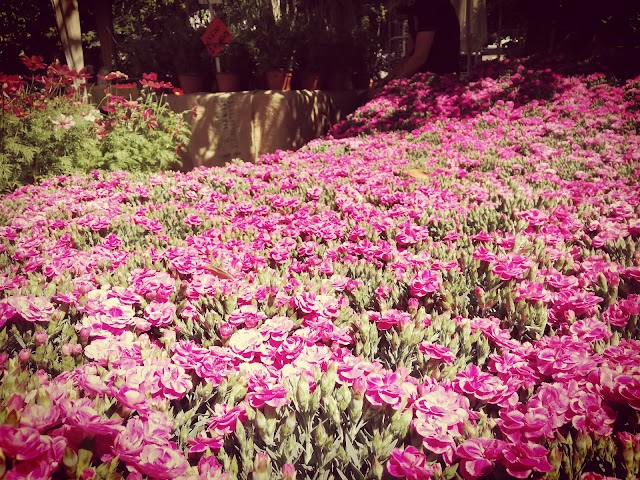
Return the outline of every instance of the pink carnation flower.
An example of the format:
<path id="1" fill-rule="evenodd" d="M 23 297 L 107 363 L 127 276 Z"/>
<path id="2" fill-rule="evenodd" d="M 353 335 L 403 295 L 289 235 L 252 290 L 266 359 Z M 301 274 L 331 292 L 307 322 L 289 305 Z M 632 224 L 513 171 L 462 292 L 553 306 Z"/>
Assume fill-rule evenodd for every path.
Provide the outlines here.
<path id="1" fill-rule="evenodd" d="M 260 311 L 258 309 L 255 305 L 243 305 L 229 314 L 228 323 L 233 326 L 239 326 L 243 324 L 248 328 L 253 328 L 259 323 L 267 318 L 267 315 Z"/>
<path id="2" fill-rule="evenodd" d="M 183 453 L 170 445 L 165 445 L 147 444 L 142 449 L 140 453 L 139 460 L 134 464 L 135 468 L 143 474 L 153 478 L 172 479 L 185 474 L 189 466 L 189 464 Z"/>
<path id="3" fill-rule="evenodd" d="M 490 475 L 494 468 L 495 464 L 501 460 L 503 451 L 506 445 L 504 441 L 491 438 L 478 437 L 465 440 L 464 442 L 457 447 L 456 454 L 461 458 L 460 467 L 462 475 L 465 480 L 474 480 L 478 478 Z"/>
<path id="4" fill-rule="evenodd" d="M 388 372 L 384 374 L 378 374 L 372 373 L 366 377 L 366 399 L 373 405 L 380 406 L 386 404 L 395 407 L 399 406 L 403 399 L 408 398 L 410 391 L 405 388 L 403 380 L 396 372 Z"/>
<path id="5" fill-rule="evenodd" d="M 248 418 L 245 407 L 241 404 L 231 408 L 226 404 L 215 404 L 213 413 L 209 420 L 208 424 L 211 429 L 225 435 L 234 432 L 236 427 L 237 422 L 245 423 Z"/>
<path id="6" fill-rule="evenodd" d="M 439 272 L 428 270 L 424 270 L 417 274 L 416 274 L 410 282 L 410 291 L 412 296 L 417 297 L 423 297 L 439 290 L 442 282 Z"/>
<path id="7" fill-rule="evenodd" d="M 514 477 L 522 479 L 527 479 L 533 470 L 541 473 L 550 472 L 553 468 L 547 459 L 548 450 L 544 447 L 538 444 L 517 442 L 519 443 L 507 444 L 503 452 L 504 464 L 507 472 Z"/>
<path id="8" fill-rule="evenodd" d="M 493 273 L 503 280 L 518 279 L 522 279 L 527 270 L 534 264 L 530 259 L 517 254 L 511 254 L 506 256 L 501 256 L 496 259 L 493 268 Z"/>
<path id="9" fill-rule="evenodd" d="M 411 480 L 425 480 L 431 478 L 434 473 L 433 469 L 426 463 L 426 458 L 424 454 L 411 445 L 404 449 L 394 448 L 387 462 L 387 469 L 389 473 L 395 477 L 404 478 Z"/>
<path id="10" fill-rule="evenodd" d="M 425 341 L 419 344 L 418 348 L 421 353 L 426 356 L 433 360 L 439 360 L 448 365 L 452 364 L 455 359 L 455 355 L 453 353 L 450 349 L 446 347 L 441 345 L 428 342 Z"/>
<path id="11" fill-rule="evenodd" d="M 171 302 L 165 302 L 151 301 L 144 310 L 144 318 L 149 321 L 150 324 L 157 327 L 165 327 L 173 323 L 176 316 L 177 306 Z"/>
<path id="12" fill-rule="evenodd" d="M 290 402 L 287 398 L 287 389 L 275 380 L 269 380 L 258 378 L 249 383 L 249 393 L 247 393 L 246 398 L 247 403 L 253 408 L 262 408 L 265 404 L 275 408 L 286 405 Z"/>
<path id="13" fill-rule="evenodd" d="M 14 312 L 24 320 L 30 322 L 46 322 L 50 321 L 55 309 L 54 305 L 45 297 L 38 297 L 30 295 L 26 296 L 13 296 L 8 298 L 7 302 L 14 310 Z"/>

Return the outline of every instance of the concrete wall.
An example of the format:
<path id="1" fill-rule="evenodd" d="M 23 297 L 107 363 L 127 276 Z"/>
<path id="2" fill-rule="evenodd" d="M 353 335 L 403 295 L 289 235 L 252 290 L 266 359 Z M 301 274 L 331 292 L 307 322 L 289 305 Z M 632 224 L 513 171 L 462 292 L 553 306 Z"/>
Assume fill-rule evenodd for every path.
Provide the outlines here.
<path id="1" fill-rule="evenodd" d="M 196 115 L 188 115 L 192 133 L 185 160 L 186 167 L 205 165 L 209 166 L 222 165 L 235 158 L 245 161 L 254 161 L 261 155 L 281 149 L 286 150 L 299 148 L 311 140 L 325 135 L 328 128 L 355 110 L 364 100 L 364 91 L 310 91 L 306 90 L 278 91 L 258 91 L 228 93 L 173 95 L 168 96 L 169 104 L 174 111 L 193 111 Z"/>

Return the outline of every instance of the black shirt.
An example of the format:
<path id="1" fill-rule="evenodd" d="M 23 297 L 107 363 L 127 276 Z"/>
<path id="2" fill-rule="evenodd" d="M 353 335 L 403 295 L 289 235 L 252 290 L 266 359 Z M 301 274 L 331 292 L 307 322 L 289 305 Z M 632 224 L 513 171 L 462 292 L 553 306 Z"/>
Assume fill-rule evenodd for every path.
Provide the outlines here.
<path id="1" fill-rule="evenodd" d="M 428 59 L 420 68 L 419 72 L 430 72 L 440 74 L 459 72 L 460 48 L 460 28 L 458 19 L 455 9 L 449 0 L 416 0 L 414 5 L 408 9 L 409 30 L 410 34 L 415 42 L 417 32 L 428 31 L 434 31 L 435 35 Z"/>

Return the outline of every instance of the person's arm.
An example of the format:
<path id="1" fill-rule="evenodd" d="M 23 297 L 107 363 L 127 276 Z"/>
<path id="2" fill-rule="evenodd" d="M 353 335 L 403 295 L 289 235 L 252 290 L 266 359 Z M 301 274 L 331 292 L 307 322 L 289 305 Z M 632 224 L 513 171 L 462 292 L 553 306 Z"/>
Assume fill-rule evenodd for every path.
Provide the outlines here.
<path id="1" fill-rule="evenodd" d="M 415 44 L 410 37 L 409 42 L 408 49 L 411 53 L 403 58 L 393 70 L 382 80 L 376 83 L 372 89 L 370 89 L 368 97 L 371 98 L 379 94 L 384 86 L 392 80 L 411 77 L 428 59 L 435 35 L 435 31 L 421 31 L 416 34 L 416 39 Z"/>
<path id="2" fill-rule="evenodd" d="M 386 84 L 392 80 L 403 78 L 408 78 L 415 74 L 419 69 L 428 59 L 435 35 L 435 31 L 422 31 L 417 33 L 414 47 L 411 54 L 400 62 L 390 73 L 385 79 Z"/>

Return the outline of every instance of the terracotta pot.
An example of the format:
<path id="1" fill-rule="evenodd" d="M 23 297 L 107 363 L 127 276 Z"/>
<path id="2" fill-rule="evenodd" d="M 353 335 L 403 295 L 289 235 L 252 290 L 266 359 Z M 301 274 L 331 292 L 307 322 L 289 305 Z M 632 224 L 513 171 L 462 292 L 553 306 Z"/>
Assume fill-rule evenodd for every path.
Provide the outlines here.
<path id="1" fill-rule="evenodd" d="M 217 91 L 222 92 L 234 92 L 242 90 L 242 79 L 241 75 L 237 73 L 224 72 L 220 72 L 216 74 Z"/>
<path id="2" fill-rule="evenodd" d="M 270 69 L 265 73 L 266 89 L 269 90 L 284 90 L 282 91 L 290 90 L 291 86 L 292 72 L 288 70 L 280 69 Z"/>
<path id="3" fill-rule="evenodd" d="M 180 87 L 184 92 L 185 94 L 189 94 L 196 93 L 204 91 L 204 76 L 197 74 L 179 74 L 178 77 Z"/>
<path id="4" fill-rule="evenodd" d="M 301 90 L 320 90 L 322 87 L 322 81 L 321 74 L 312 72 L 304 71 L 294 73 L 293 82 L 295 88 Z"/>

